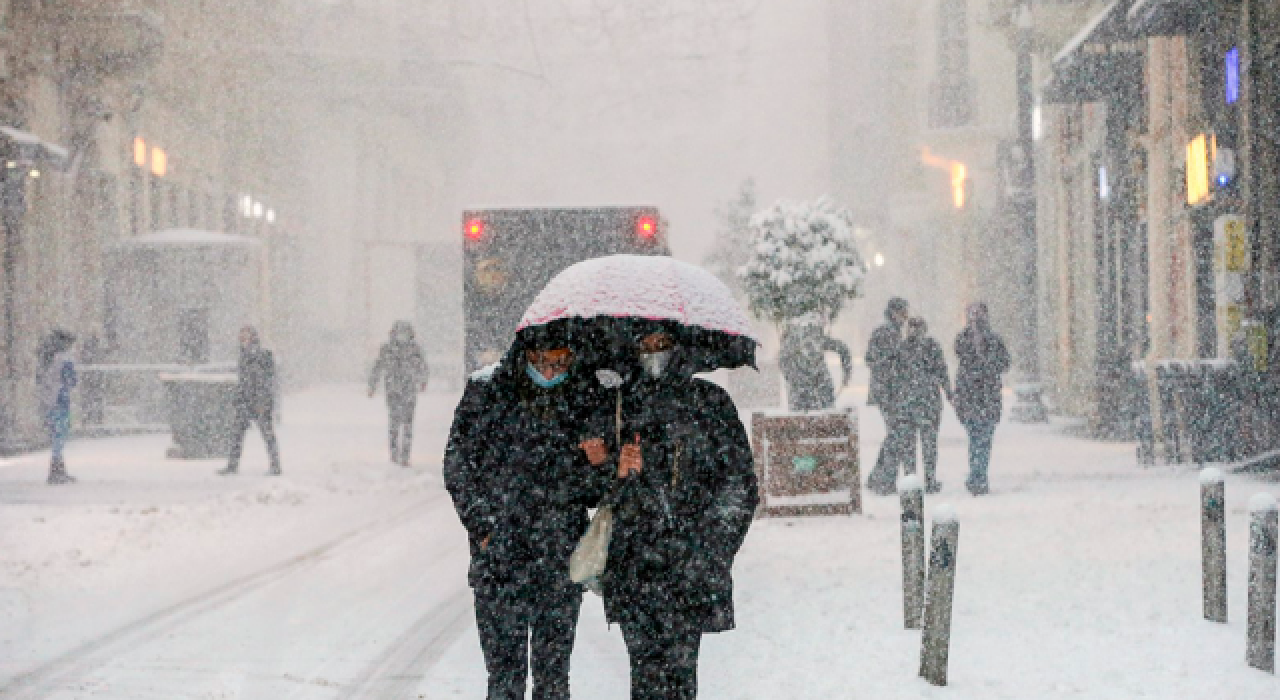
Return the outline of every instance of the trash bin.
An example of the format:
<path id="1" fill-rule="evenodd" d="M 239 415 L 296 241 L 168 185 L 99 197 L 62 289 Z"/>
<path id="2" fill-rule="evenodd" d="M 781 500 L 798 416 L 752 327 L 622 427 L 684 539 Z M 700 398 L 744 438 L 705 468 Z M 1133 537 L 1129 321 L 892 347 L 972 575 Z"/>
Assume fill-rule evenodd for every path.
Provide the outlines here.
<path id="1" fill-rule="evenodd" d="M 159 377 L 165 389 L 168 408 L 168 419 L 173 440 L 166 456 L 179 459 L 207 459 L 224 458 L 229 455 L 234 421 L 234 402 L 237 385 L 236 374 L 192 373 L 164 374 Z"/>

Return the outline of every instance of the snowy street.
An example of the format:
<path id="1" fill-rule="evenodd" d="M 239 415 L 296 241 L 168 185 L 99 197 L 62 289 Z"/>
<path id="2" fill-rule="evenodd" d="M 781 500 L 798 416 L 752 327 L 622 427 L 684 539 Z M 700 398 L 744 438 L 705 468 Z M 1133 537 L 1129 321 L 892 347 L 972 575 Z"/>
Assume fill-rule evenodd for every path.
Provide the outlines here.
<path id="1" fill-rule="evenodd" d="M 440 457 L 456 395 L 428 394 L 419 408 L 415 467 L 405 470 L 384 459 L 382 399 L 367 400 L 355 384 L 317 388 L 286 400 L 281 435 L 285 477 L 267 479 L 265 453 L 254 435 L 240 476 L 216 477 L 217 462 L 166 461 L 164 435 L 73 442 L 67 459 L 81 484 L 52 490 L 42 484 L 47 453 L 0 461 L 0 698 L 356 698 L 481 697 L 485 678 L 466 582 L 466 541 L 440 480 Z M 705 638 L 700 683 L 707 697 L 1262 698 L 1280 691 L 1276 677 L 1250 670 L 1243 664 L 1246 500 L 1276 483 L 1238 476 L 1227 478 L 1231 624 L 1214 626 L 1200 618 L 1198 483 L 1194 469 L 1136 468 L 1131 445 L 1082 441 L 1052 427 L 1000 426 L 992 464 L 993 496 L 976 501 L 962 490 L 964 434 L 948 410 L 942 433 L 941 493 L 928 506 L 950 501 L 960 513 L 961 537 L 949 688 L 933 688 L 917 678 L 919 634 L 902 630 L 897 498 L 867 497 L 864 517 L 757 521 L 736 564 L 739 630 Z M 617 628 L 606 628 L 599 600 L 589 593 L 580 624 L 572 677 L 577 698 L 627 698 L 627 660 Z M 879 417 L 862 406 L 866 387 L 843 394 L 842 401 L 860 406 L 864 476 L 884 433 Z"/>

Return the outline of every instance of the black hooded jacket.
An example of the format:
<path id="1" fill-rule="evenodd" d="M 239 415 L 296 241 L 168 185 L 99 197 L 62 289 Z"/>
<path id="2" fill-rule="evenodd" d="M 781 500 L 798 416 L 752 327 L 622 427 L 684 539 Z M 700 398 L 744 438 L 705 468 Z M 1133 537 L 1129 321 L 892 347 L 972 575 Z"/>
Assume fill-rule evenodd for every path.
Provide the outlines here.
<path id="1" fill-rule="evenodd" d="M 732 400 L 724 390 L 709 382 L 693 378 L 677 357 L 661 379 L 644 378 L 630 382 L 622 390 L 622 441 L 634 441 L 637 434 L 644 449 L 644 473 L 627 478 L 616 493 L 615 518 L 606 571 L 601 579 L 607 616 L 612 621 L 621 622 L 651 615 L 684 614 L 703 632 L 725 631 L 734 627 L 732 564 L 753 519 L 758 500 L 758 488 L 749 441 Z"/>
<path id="2" fill-rule="evenodd" d="M 578 445 L 585 436 L 583 419 L 594 411 L 595 383 L 576 375 L 551 390 L 537 388 L 526 374 L 523 349 L 514 348 L 497 368 L 473 375 L 456 410 L 444 461 L 444 479 L 461 521 L 468 533 L 472 557 L 468 583 L 474 588 L 514 588 L 519 594 L 534 597 L 541 591 L 561 590 L 571 585 L 568 572 L 569 557 L 588 525 L 588 508 L 595 505 L 612 482 L 616 466 L 592 467 Z"/>
<path id="3" fill-rule="evenodd" d="M 1001 375 L 1010 369 L 1010 357 L 1004 342 L 986 323 L 969 326 L 956 337 L 955 350 L 958 362 L 955 386 L 955 410 L 960 421 L 965 424 L 996 424 L 1000 421 L 1003 403 L 1001 394 L 1003 386 Z"/>

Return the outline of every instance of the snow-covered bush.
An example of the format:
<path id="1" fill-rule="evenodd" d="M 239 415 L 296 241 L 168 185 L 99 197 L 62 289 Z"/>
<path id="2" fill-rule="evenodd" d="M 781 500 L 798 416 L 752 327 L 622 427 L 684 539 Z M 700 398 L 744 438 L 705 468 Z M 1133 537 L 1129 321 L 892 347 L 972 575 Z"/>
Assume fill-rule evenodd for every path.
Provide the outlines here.
<path id="1" fill-rule="evenodd" d="M 752 217 L 753 248 L 750 260 L 738 273 L 748 296 L 751 310 L 760 317 L 779 322 L 812 313 L 820 314 L 824 319 L 834 318 L 847 301 L 861 296 L 866 267 L 856 248 L 852 213 L 824 197 L 810 202 L 780 201 Z"/>

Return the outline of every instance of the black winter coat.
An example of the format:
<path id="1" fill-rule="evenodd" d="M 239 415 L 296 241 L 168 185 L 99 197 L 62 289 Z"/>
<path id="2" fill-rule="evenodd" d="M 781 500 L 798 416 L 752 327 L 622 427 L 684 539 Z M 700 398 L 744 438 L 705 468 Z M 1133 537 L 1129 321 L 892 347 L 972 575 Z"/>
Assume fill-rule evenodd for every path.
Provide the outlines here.
<path id="1" fill-rule="evenodd" d="M 905 376 L 903 394 L 905 410 L 912 420 L 918 422 L 930 422 L 938 420 L 942 409 L 942 395 L 950 394 L 950 378 L 943 351 L 939 343 L 930 336 L 917 339 L 909 338 L 904 342 L 901 355 Z"/>
<path id="2" fill-rule="evenodd" d="M 537 390 L 523 372 L 511 367 L 492 376 L 471 379 L 456 410 L 444 461 L 444 480 L 471 544 L 470 586 L 478 588 L 513 590 L 517 595 L 533 598 L 540 592 L 558 591 L 570 585 L 567 562 L 588 524 L 587 509 L 595 505 L 612 482 L 617 466 L 591 467 L 579 445 L 584 436 L 582 419 L 589 409 L 590 388 L 571 380 L 552 390 Z"/>
<path id="3" fill-rule="evenodd" d="M 901 409 L 904 399 L 906 372 L 901 354 L 904 341 L 902 325 L 888 321 L 878 327 L 873 332 L 868 345 L 865 361 L 871 375 L 868 404 L 880 406 L 883 410 L 896 410 Z"/>
<path id="4" fill-rule="evenodd" d="M 852 358 L 846 344 L 827 335 L 818 325 L 790 325 L 784 332 L 781 343 L 780 368 L 787 383 L 791 411 L 813 411 L 830 409 L 835 403 L 835 388 L 826 363 L 825 352 L 836 352 L 840 356 L 844 375 L 843 381 L 848 382 L 853 370 Z"/>
<path id="5" fill-rule="evenodd" d="M 955 350 L 958 362 L 954 404 L 957 416 L 962 423 L 975 425 L 986 424 L 994 425 L 1000 421 L 1002 410 L 1002 374 L 1010 369 L 1010 358 L 1004 342 L 988 327 L 977 328 L 970 326 L 958 335 L 955 342 Z"/>
<path id="6" fill-rule="evenodd" d="M 255 414 L 269 413 L 273 410 L 276 385 L 276 369 L 272 352 L 258 345 L 241 348 L 238 364 L 238 380 L 236 398 L 237 409 Z"/>
<path id="7" fill-rule="evenodd" d="M 759 497 L 750 444 L 733 402 L 723 389 L 707 381 L 682 377 L 668 369 L 668 376 L 659 381 L 644 379 L 624 387 L 622 439 L 630 442 L 638 434 L 644 449 L 644 472 L 623 482 L 616 501 L 614 526 L 606 570 L 601 580 L 608 619 L 616 622 L 684 614 L 702 632 L 720 632 L 734 628 L 732 563 L 752 521 Z"/>
<path id="8" fill-rule="evenodd" d="M 371 372 L 368 386 L 371 392 L 376 390 L 380 379 L 385 378 L 385 390 L 388 403 L 395 404 L 415 399 L 419 387 L 428 381 L 428 368 L 421 348 L 414 340 L 406 342 L 390 342 L 382 345 L 378 358 Z"/>

